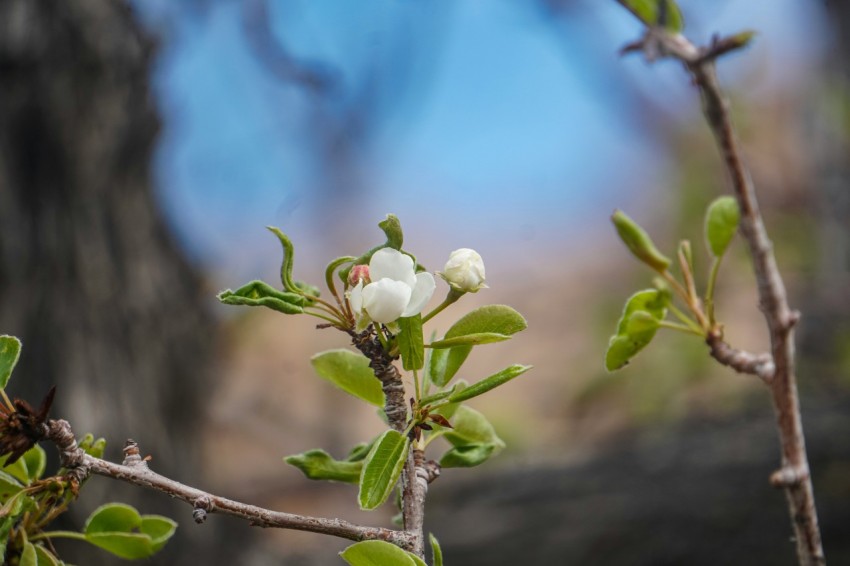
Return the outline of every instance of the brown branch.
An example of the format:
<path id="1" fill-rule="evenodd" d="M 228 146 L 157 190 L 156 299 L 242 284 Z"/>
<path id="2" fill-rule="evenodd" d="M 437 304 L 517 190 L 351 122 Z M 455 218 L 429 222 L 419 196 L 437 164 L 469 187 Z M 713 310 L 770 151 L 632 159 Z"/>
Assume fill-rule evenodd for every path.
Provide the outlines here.
<path id="1" fill-rule="evenodd" d="M 735 41 L 714 40 L 708 48 L 697 48 L 681 34 L 670 33 L 660 28 L 650 28 L 640 44 L 650 57 L 669 56 L 681 61 L 692 77 L 701 94 L 704 115 L 716 141 L 733 186 L 734 193 L 741 211 L 740 231 L 749 248 L 757 281 L 759 302 L 769 330 L 773 366 L 772 379 L 768 382 L 774 402 L 782 455 L 782 468 L 772 476 L 771 482 L 785 491 L 795 535 L 799 563 L 806 566 L 825 564 L 801 421 L 795 373 L 794 327 L 799 315 L 789 307 L 786 292 L 760 212 L 752 180 L 744 163 L 725 99 L 716 76 L 714 60 L 735 45 Z M 722 357 L 722 341 L 717 344 Z"/>
<path id="2" fill-rule="evenodd" d="M 723 340 L 722 334 L 717 328 L 708 333 L 706 341 L 710 349 L 710 355 L 722 364 L 727 366 L 740 373 L 756 375 L 766 383 L 770 384 L 774 377 L 775 369 L 772 355 L 768 353 L 754 353 L 733 348 Z"/>
<path id="3" fill-rule="evenodd" d="M 218 513 L 245 519 L 253 526 L 278 528 L 305 531 L 334 536 L 354 541 L 381 540 L 394 544 L 406 550 L 414 549 L 414 539 L 408 532 L 389 529 L 356 525 L 343 520 L 305 516 L 270 510 L 228 499 L 185 485 L 152 471 L 145 460 L 139 458 L 135 443 L 127 446 L 125 464 L 119 465 L 87 454 L 78 447 L 69 423 L 63 420 L 50 420 L 48 424 L 49 430 L 47 438 L 55 443 L 59 450 L 61 463 L 75 479 L 81 481 L 93 473 L 163 493 L 192 505 L 195 521 L 199 523 L 204 521 L 208 513 Z"/>
<path id="4" fill-rule="evenodd" d="M 408 416 L 404 385 L 400 373 L 376 336 L 370 330 L 359 334 L 352 333 L 352 342 L 370 361 L 370 366 L 381 383 L 385 396 L 385 412 L 389 425 L 398 432 L 405 432 Z M 428 473 L 425 469 L 421 450 L 411 449 L 408 454 L 401 476 L 402 502 L 402 515 L 405 532 L 410 535 L 413 542 L 413 548 L 407 549 L 424 559 L 424 507 L 428 481 L 419 481 L 423 474 L 428 478 Z"/>

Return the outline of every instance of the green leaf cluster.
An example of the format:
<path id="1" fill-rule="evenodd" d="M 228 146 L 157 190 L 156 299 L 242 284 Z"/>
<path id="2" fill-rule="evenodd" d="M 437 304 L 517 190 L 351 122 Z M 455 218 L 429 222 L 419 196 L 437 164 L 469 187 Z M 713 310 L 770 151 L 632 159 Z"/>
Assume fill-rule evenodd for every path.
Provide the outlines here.
<path id="1" fill-rule="evenodd" d="M 166 517 L 155 515 L 140 515 L 136 509 L 128 505 L 119 503 L 110 503 L 100 507 L 93 512 L 86 522 L 83 533 L 86 541 L 122 558 L 129 559 L 147 558 L 159 551 L 173 535 L 177 527 L 177 523 Z"/>
<path id="2" fill-rule="evenodd" d="M 615 334 L 610 338 L 605 357 L 605 366 L 608 371 L 615 371 L 627 365 L 631 359 L 651 342 L 659 328 L 666 327 L 704 337 L 722 327 L 714 319 L 714 291 L 721 261 L 737 232 L 740 220 L 739 205 L 733 197 L 723 196 L 712 202 L 707 208 L 704 223 L 704 237 L 707 250 L 712 261 L 704 296 L 698 295 L 695 279 L 694 257 L 689 240 L 680 241 L 677 255 L 681 274 L 681 282 L 668 269 L 672 262 L 657 249 L 648 234 L 628 216 L 618 210 L 611 218 L 622 240 L 635 257 L 660 274 L 655 289 L 646 289 L 633 294 L 626 303 Z M 687 312 L 680 311 L 672 302 L 674 290 L 683 303 Z M 668 311 L 673 313 L 680 322 L 666 321 Z"/>

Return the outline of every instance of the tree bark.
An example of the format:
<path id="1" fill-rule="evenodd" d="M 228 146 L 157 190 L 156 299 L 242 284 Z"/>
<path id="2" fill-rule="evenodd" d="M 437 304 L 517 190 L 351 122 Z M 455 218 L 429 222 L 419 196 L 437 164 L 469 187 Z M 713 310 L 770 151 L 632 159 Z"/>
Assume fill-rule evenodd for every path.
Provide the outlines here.
<path id="1" fill-rule="evenodd" d="M 17 335 L 24 342 L 22 357 L 10 384 L 11 394 L 37 403 L 53 383 L 58 387 L 52 416 L 71 419 L 85 432 L 108 438 L 107 453 L 116 456 L 127 437 L 138 438 L 153 456 L 152 467 L 186 481 L 197 480 L 200 470 L 196 448 L 202 413 L 209 391 L 214 326 L 204 302 L 200 279 L 175 246 L 154 201 L 149 167 L 159 123 L 147 82 L 154 45 L 140 33 L 128 5 L 116 0 L 0 0 L 0 305 L 0 333 Z M 83 489 L 84 504 L 90 507 L 115 499 L 139 504 L 143 512 L 162 512 L 182 521 L 191 517 L 165 498 L 153 498 L 137 490 L 116 490 L 115 484 L 94 480 Z M 180 544 L 213 528 L 193 529 L 188 524 L 156 563 L 197 563 L 201 554 L 181 560 Z M 97 563 L 110 563 L 111 558 L 98 551 Z"/>

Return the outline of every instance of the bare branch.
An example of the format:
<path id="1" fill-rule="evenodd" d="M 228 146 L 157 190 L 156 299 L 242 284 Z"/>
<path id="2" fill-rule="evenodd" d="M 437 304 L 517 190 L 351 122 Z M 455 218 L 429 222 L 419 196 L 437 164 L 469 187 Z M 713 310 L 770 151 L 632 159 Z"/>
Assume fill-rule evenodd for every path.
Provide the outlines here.
<path id="1" fill-rule="evenodd" d="M 801 421 L 795 373 L 794 327 L 800 315 L 789 307 L 784 283 L 776 263 L 772 245 L 763 222 L 751 177 L 744 163 L 729 111 L 715 72 L 714 61 L 720 56 L 746 44 L 746 35 L 714 40 L 708 48 L 698 48 L 681 34 L 669 32 L 659 27 L 651 27 L 640 42 L 630 45 L 628 51 L 642 50 L 649 60 L 662 56 L 668 56 L 680 60 L 691 75 L 701 94 L 704 115 L 716 141 L 741 211 L 740 231 L 749 248 L 757 281 L 760 306 L 769 330 L 773 368 L 772 379 L 767 380 L 773 398 L 782 450 L 782 468 L 772 476 L 771 483 L 785 490 L 795 534 L 800 565 L 817 566 L 825 564 Z M 735 350 L 720 340 L 709 336 L 708 342 L 716 359 L 740 371 L 745 368 L 755 370 L 764 359 Z"/>
<path id="2" fill-rule="evenodd" d="M 204 521 L 208 513 L 218 513 L 245 519 L 253 526 L 278 528 L 305 531 L 334 536 L 354 541 L 379 540 L 389 542 L 409 551 L 414 548 L 414 538 L 408 532 L 389 529 L 356 525 L 343 520 L 298 515 L 271 510 L 243 503 L 208 493 L 196 488 L 185 485 L 152 471 L 144 460 L 131 450 L 127 452 L 126 465 L 119 465 L 87 454 L 78 447 L 69 423 L 63 420 L 51 420 L 48 424 L 49 429 L 48 438 L 55 443 L 59 451 L 62 465 L 69 469 L 74 478 L 81 480 L 93 473 L 163 493 L 192 505 L 195 521 L 199 523 Z"/>
<path id="3" fill-rule="evenodd" d="M 733 348 L 723 340 L 722 333 L 716 329 L 709 332 L 706 341 L 710 348 L 710 355 L 722 364 L 727 366 L 740 373 L 753 374 L 769 384 L 773 379 L 775 371 L 773 357 L 768 353 L 754 353 Z"/>

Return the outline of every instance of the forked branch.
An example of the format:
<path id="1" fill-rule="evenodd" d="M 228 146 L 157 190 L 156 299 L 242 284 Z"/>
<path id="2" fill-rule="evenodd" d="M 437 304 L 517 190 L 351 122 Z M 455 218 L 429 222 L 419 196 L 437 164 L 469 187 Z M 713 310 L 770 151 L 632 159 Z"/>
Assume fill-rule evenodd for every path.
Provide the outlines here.
<path id="1" fill-rule="evenodd" d="M 795 373 L 794 327 L 800 315 L 789 307 L 786 291 L 759 208 L 752 180 L 743 159 L 738 140 L 730 117 L 728 103 L 722 92 L 716 75 L 714 62 L 719 57 L 746 44 L 739 35 L 724 39 L 715 38 L 708 47 L 698 48 L 682 35 L 654 25 L 640 41 L 630 44 L 623 51 L 642 51 L 651 59 L 664 56 L 678 59 L 690 74 L 701 95 L 704 115 L 716 141 L 741 212 L 740 231 L 749 248 L 758 285 L 759 306 L 764 315 L 770 338 L 770 359 L 734 350 L 719 335 L 707 338 L 713 357 L 737 370 L 759 375 L 770 388 L 777 417 L 777 425 L 781 443 L 782 467 L 771 476 L 771 483 L 785 491 L 795 536 L 800 565 L 813 566 L 825 564 L 802 427 Z"/>

